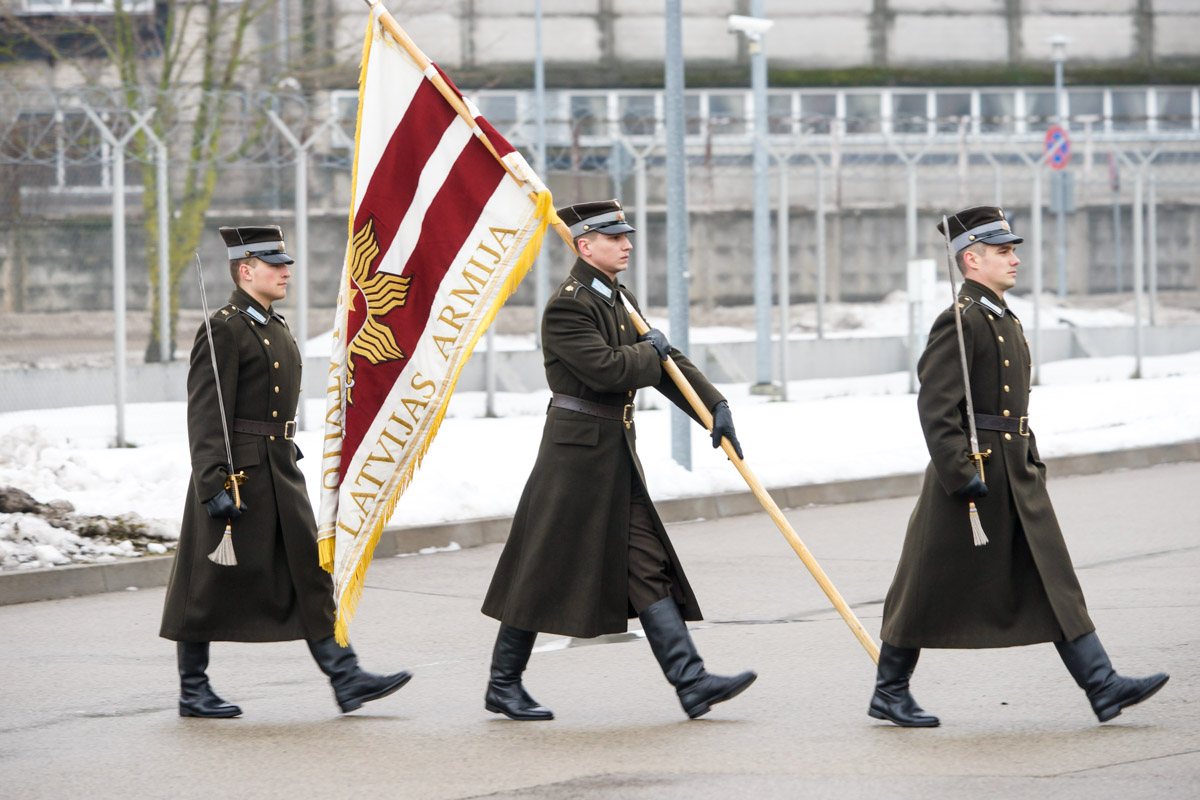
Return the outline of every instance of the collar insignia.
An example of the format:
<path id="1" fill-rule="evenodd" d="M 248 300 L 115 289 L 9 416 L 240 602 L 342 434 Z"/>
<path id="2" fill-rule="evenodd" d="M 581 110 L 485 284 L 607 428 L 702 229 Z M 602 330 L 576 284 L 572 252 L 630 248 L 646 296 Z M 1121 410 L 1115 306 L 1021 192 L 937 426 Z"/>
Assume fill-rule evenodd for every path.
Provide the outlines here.
<path id="1" fill-rule="evenodd" d="M 249 316 L 260 324 L 267 324 L 268 320 L 261 312 L 251 306 L 250 306 L 243 310 Z"/>
<path id="2" fill-rule="evenodd" d="M 982 305 L 994 314 L 998 316 L 1002 316 L 1006 313 L 1006 309 L 997 305 L 986 296 L 981 296 L 978 301 L 980 305 Z"/>
<path id="3" fill-rule="evenodd" d="M 591 288 L 605 297 L 611 299 L 612 297 L 612 289 L 599 279 L 594 277 L 591 284 Z"/>

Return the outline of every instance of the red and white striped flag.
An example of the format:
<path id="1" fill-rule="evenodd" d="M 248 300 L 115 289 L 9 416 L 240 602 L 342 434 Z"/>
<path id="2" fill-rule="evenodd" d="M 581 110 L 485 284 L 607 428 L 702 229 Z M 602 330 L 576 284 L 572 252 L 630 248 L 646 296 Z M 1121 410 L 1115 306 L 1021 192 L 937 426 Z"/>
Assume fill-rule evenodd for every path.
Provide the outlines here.
<path id="1" fill-rule="evenodd" d="M 348 245 L 339 294 L 328 377 L 318 541 L 322 566 L 333 574 L 337 607 L 336 637 L 344 644 L 376 542 L 437 431 L 460 372 L 482 333 L 533 263 L 548 224 L 557 223 L 550 194 L 527 164 L 412 42 L 378 2 L 372 8 L 363 52 Z"/>

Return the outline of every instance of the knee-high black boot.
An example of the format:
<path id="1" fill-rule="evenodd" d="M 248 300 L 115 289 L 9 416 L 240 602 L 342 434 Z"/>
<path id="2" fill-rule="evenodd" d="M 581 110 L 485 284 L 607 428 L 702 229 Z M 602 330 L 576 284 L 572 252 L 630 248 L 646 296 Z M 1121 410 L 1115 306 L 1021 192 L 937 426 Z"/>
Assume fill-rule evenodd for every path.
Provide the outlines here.
<path id="1" fill-rule="evenodd" d="M 1077 684 L 1084 690 L 1099 721 L 1105 722 L 1119 715 L 1123 708 L 1139 703 L 1157 692 L 1169 680 L 1169 674 L 1157 673 L 1145 678 L 1128 678 L 1117 674 L 1096 634 L 1092 632 L 1069 642 L 1056 642 L 1055 645 L 1064 663 Z"/>
<path id="2" fill-rule="evenodd" d="M 674 686 L 685 713 L 694 719 L 708 712 L 714 704 L 726 701 L 741 693 L 758 677 L 754 671 L 746 671 L 731 678 L 707 673 L 674 598 L 667 597 L 651 605 L 639 615 L 648 641 L 668 681 Z"/>
<path id="3" fill-rule="evenodd" d="M 485 698 L 485 708 L 492 713 L 503 714 L 511 719 L 530 721 L 553 720 L 553 712 L 541 706 L 524 690 L 522 676 L 528 662 L 537 633 L 523 630 L 501 623 L 494 646 L 489 681 Z"/>
<path id="4" fill-rule="evenodd" d="M 890 721 L 902 727 L 937 727 L 941 722 L 936 716 L 926 713 L 918 705 L 909 689 L 909 682 L 920 654 L 920 649 L 895 647 L 883 642 L 880 648 L 875 691 L 870 703 L 869 716 Z"/>
<path id="5" fill-rule="evenodd" d="M 242 712 L 240 707 L 228 703 L 214 693 L 210 685 L 206 672 L 209 660 L 210 642 L 177 642 L 177 655 L 178 669 L 181 680 L 181 692 L 179 700 L 179 715 L 185 717 L 228 718 L 240 716 Z"/>
<path id="6" fill-rule="evenodd" d="M 379 675 L 366 672 L 359 667 L 357 657 L 350 646 L 340 647 L 333 636 L 319 642 L 307 641 L 308 647 L 319 667 L 330 679 L 337 703 L 344 714 L 361 707 L 364 703 L 390 695 L 406 684 L 412 677 L 408 671 L 402 671 L 387 675 Z"/>

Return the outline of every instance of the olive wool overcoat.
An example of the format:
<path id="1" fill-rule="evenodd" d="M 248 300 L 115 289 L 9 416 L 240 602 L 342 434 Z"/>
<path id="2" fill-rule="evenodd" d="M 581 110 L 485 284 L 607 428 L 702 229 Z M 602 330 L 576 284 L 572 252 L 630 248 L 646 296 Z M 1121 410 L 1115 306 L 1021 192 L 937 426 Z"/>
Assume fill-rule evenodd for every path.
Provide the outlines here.
<path id="1" fill-rule="evenodd" d="M 228 304 L 211 315 L 211 327 L 235 468 L 247 474 L 240 493 L 247 510 L 232 523 L 236 566 L 219 566 L 208 559 L 224 532 L 225 521 L 210 517 L 203 502 L 221 492 L 228 470 L 210 348 L 203 324 L 197 333 L 190 361 L 187 416 L 192 474 L 186 497 L 180 540 L 166 595 L 160 635 L 176 641 L 278 641 L 299 639 L 322 640 L 333 635 L 334 609 L 331 577 L 319 567 L 315 520 L 298 463 L 300 451 L 289 437 L 234 432 L 234 419 L 279 423 L 294 419 L 298 403 L 302 362 L 300 351 L 283 318 L 260 305 L 240 288 L 234 291 Z"/>
<path id="2" fill-rule="evenodd" d="M 1039 455 L 1031 423 L 1020 424 L 1018 432 L 978 431 L 980 449 L 991 453 L 984 466 L 988 496 L 975 501 L 989 544 L 975 547 L 970 529 L 967 500 L 952 493 L 966 485 L 974 473 L 966 420 L 965 395 L 953 307 L 939 314 L 919 362 L 918 413 L 931 457 L 917 505 L 911 515 L 898 567 L 883 610 L 882 640 L 897 647 L 990 648 L 1075 639 L 1094 630 L 1046 486 L 1046 468 Z M 968 279 L 959 291 L 959 304 L 975 413 L 1020 419 L 1029 415 L 1031 357 L 1021 323 L 996 293 Z"/>
<path id="3" fill-rule="evenodd" d="M 646 482 L 636 451 L 636 424 L 550 406 L 536 462 L 520 500 L 511 529 L 483 605 L 482 612 L 520 629 L 584 637 L 624 631 L 633 612 L 627 596 L 631 481 Z M 541 326 L 546 378 L 551 391 L 620 408 L 634 403 L 637 389 L 652 386 L 695 419 L 685 399 L 664 370 L 652 344 L 641 341 L 617 292 L 637 303 L 629 291 L 580 259 L 547 303 Z M 701 619 L 700 608 L 660 519 L 652 510 L 653 523 L 668 558 L 672 592 L 686 620 Z M 671 355 L 709 409 L 724 399 L 680 351 L 672 348 Z"/>

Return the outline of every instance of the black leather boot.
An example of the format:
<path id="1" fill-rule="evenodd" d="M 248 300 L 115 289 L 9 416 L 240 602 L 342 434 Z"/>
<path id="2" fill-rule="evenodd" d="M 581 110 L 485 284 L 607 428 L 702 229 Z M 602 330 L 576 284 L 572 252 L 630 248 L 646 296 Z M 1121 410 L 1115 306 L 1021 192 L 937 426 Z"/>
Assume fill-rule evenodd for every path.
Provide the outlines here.
<path id="1" fill-rule="evenodd" d="M 525 690 L 522 684 L 522 676 L 528 662 L 537 633 L 523 630 L 501 623 L 493 651 L 489 682 L 485 698 L 485 709 L 493 713 L 503 714 L 513 720 L 536 721 L 550 720 L 554 718 L 552 711 L 539 705 Z"/>
<path id="2" fill-rule="evenodd" d="M 648 641 L 668 681 L 674 686 L 685 713 L 694 719 L 708 712 L 714 704 L 726 701 L 741 693 L 755 681 L 757 674 L 751 670 L 732 677 L 719 676 L 707 673 L 674 598 L 668 597 L 651 605 L 639 615 Z"/>
<path id="3" fill-rule="evenodd" d="M 909 681 L 919 657 L 920 649 L 895 647 L 883 642 L 880 648 L 875 691 L 870 703 L 869 716 L 890 721 L 902 727 L 937 727 L 941 722 L 936 716 L 926 713 L 918 705 L 909 689 Z"/>
<path id="4" fill-rule="evenodd" d="M 335 694 L 335 698 L 342 712 L 346 713 L 361 707 L 364 703 L 390 695 L 405 685 L 412 677 L 408 671 L 402 671 L 388 675 L 379 675 L 366 672 L 359 667 L 357 657 L 351 647 L 340 647 L 333 636 L 319 642 L 307 641 L 310 651 L 323 673 L 329 677 Z"/>
<path id="5" fill-rule="evenodd" d="M 242 714 L 240 707 L 228 703 L 214 693 L 210 685 L 206 672 L 209 660 L 210 642 L 177 642 L 177 654 L 178 668 L 181 680 L 181 692 L 179 702 L 179 714 L 183 717 L 228 718 L 236 717 Z"/>
<path id="6" fill-rule="evenodd" d="M 1169 680 L 1169 674 L 1157 673 L 1145 678 L 1127 678 L 1117 674 L 1097 636 L 1093 631 L 1071 642 L 1056 642 L 1055 645 L 1064 663 L 1076 682 L 1085 692 L 1099 721 L 1105 722 L 1119 715 L 1124 708 L 1139 703 L 1156 693 Z"/>

